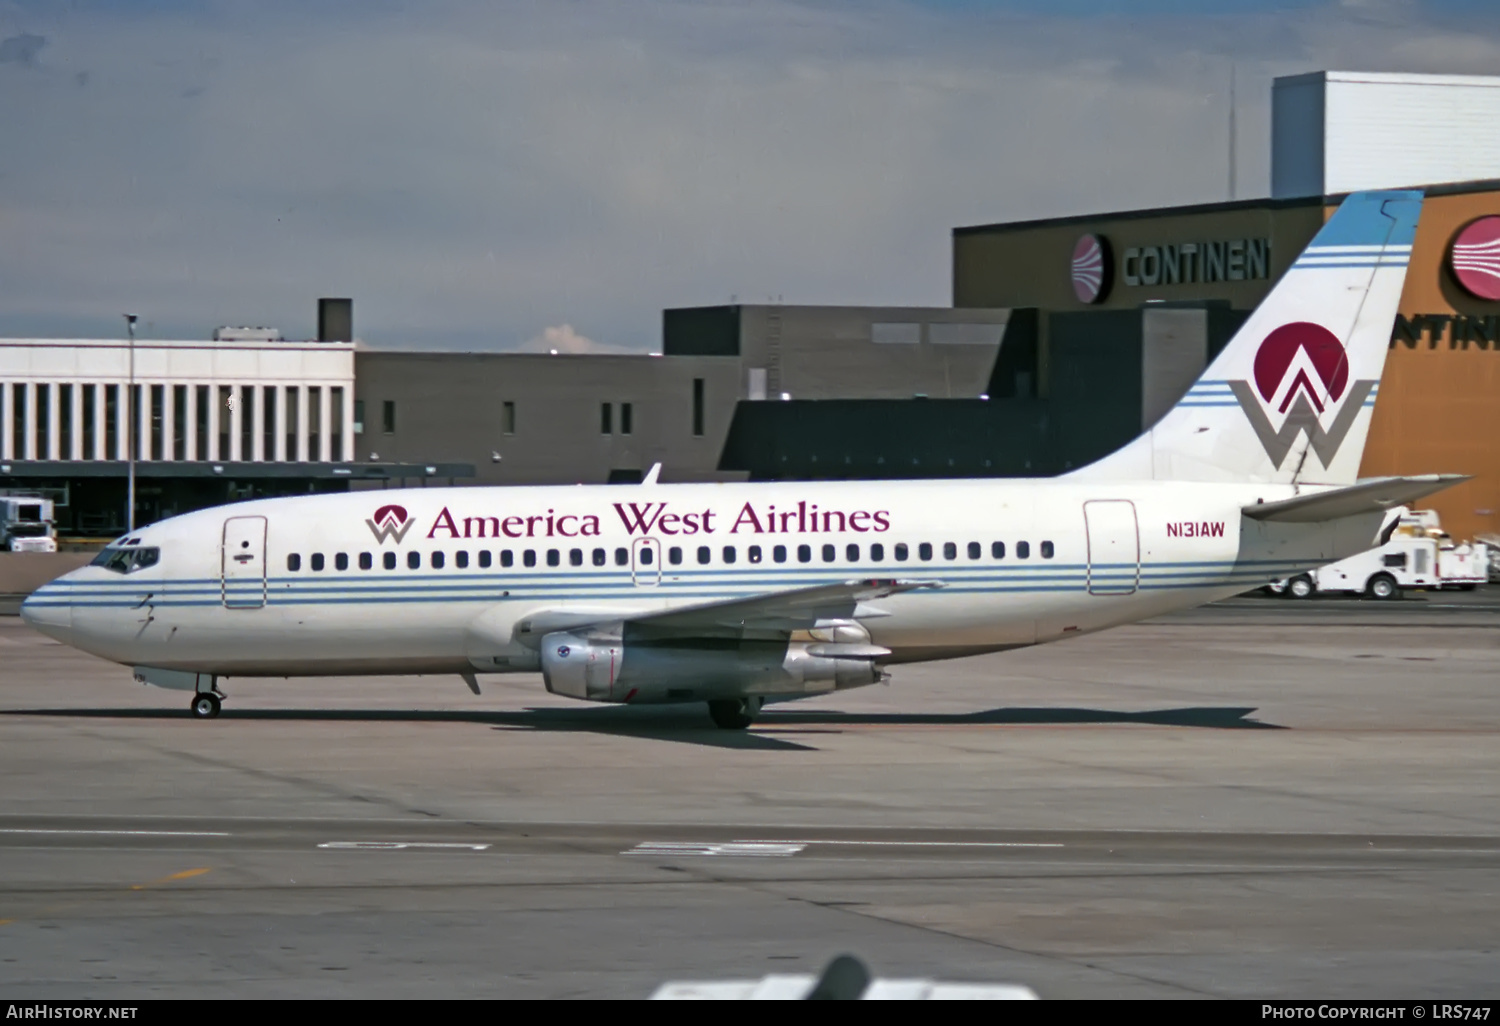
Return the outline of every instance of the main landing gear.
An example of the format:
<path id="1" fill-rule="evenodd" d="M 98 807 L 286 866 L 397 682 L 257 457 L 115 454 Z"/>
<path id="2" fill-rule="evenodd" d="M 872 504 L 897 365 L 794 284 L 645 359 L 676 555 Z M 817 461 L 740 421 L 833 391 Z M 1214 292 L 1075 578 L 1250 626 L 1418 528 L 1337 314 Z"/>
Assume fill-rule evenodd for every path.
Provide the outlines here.
<path id="1" fill-rule="evenodd" d="M 757 697 L 710 700 L 707 704 L 710 716 L 716 726 L 723 729 L 742 730 L 750 726 L 763 704 L 763 699 Z"/>
<path id="2" fill-rule="evenodd" d="M 196 692 L 190 704 L 190 712 L 195 719 L 212 719 L 219 715 L 224 694 L 215 686 L 212 690 Z"/>

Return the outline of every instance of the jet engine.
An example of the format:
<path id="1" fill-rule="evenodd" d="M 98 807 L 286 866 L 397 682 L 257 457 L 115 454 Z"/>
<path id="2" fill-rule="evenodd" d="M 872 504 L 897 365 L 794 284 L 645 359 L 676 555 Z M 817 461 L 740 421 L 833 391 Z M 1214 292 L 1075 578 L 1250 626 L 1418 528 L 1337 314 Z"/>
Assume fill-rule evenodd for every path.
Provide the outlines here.
<path id="1" fill-rule="evenodd" d="M 555 631 L 543 637 L 540 649 L 541 667 L 548 692 L 575 698 L 606 702 L 659 703 L 753 696 L 791 698 L 873 684 L 884 678 L 877 661 L 890 653 L 888 649 L 866 643 L 821 641 L 801 642 L 775 638 L 713 637 L 699 638 L 635 636 L 630 630 Z"/>

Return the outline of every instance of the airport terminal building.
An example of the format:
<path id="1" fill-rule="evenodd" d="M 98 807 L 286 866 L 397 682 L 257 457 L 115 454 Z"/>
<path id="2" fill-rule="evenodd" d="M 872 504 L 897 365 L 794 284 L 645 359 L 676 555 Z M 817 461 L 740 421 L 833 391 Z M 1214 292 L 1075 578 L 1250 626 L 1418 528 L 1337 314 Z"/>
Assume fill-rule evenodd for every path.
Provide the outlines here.
<path id="1" fill-rule="evenodd" d="M 1172 406 L 1278 279 L 1345 195 L 1354 189 L 1417 186 L 1427 193 L 1362 473 L 1462 472 L 1476 478 L 1431 500 L 1455 538 L 1500 533 L 1500 291 L 1500 135 L 1500 78 L 1322 73 L 1277 80 L 1273 96 L 1272 194 L 1269 198 L 954 228 L 951 307 L 719 306 L 664 311 L 661 355 L 624 356 L 388 351 L 355 346 L 348 300 L 320 304 L 318 339 L 306 342 L 228 334 L 203 343 L 139 343 L 135 378 L 125 375 L 123 341 L 0 340 L 0 489 L 48 488 L 70 502 L 58 516 L 63 533 L 108 534 L 123 511 L 123 392 L 134 379 L 144 520 L 245 496 L 434 481 L 481 484 L 633 482 L 658 461 L 665 480 L 1052 475 L 1085 464 L 1126 443 Z"/>

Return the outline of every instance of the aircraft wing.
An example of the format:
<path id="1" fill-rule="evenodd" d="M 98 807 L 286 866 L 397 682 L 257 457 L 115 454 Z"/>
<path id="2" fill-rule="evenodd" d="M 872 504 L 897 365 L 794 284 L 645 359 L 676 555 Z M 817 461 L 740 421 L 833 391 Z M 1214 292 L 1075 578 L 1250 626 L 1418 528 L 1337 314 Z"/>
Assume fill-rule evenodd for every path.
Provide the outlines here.
<path id="1" fill-rule="evenodd" d="M 819 621 L 886 615 L 867 603 L 900 593 L 925 588 L 943 587 L 942 582 L 933 580 L 861 579 L 775 592 L 661 612 L 626 617 L 626 623 L 674 633 L 751 629 L 758 630 L 787 631 L 811 628 Z"/>
<path id="2" fill-rule="evenodd" d="M 1448 474 L 1433 474 L 1407 477 L 1384 477 L 1359 482 L 1355 484 L 1272 502 L 1245 506 L 1241 509 L 1245 516 L 1257 520 L 1296 523 L 1323 522 L 1366 513 L 1383 511 L 1409 503 L 1469 479 L 1470 475 Z"/>

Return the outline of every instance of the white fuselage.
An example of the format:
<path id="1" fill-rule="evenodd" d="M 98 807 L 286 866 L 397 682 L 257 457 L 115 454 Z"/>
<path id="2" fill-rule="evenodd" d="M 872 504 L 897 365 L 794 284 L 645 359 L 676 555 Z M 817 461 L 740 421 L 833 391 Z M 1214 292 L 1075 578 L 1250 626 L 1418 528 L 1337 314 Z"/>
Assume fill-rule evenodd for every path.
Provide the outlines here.
<path id="1" fill-rule="evenodd" d="M 26 602 L 27 620 L 59 639 L 118 663 L 232 676 L 484 672 L 536 669 L 530 620 L 581 623 L 863 578 L 933 580 L 942 586 L 892 595 L 861 611 L 859 622 L 892 663 L 939 658 L 1056 640 L 1229 596 L 1372 546 L 1383 517 L 1376 513 L 1324 525 L 1267 523 L 1242 517 L 1241 506 L 1289 497 L 1294 486 L 1165 482 L 1091 483 L 1058 479 L 412 489 L 259 500 L 184 515 L 138 530 L 124 544 L 160 548 L 156 563 L 125 573 L 90 565 L 58 579 Z"/>

